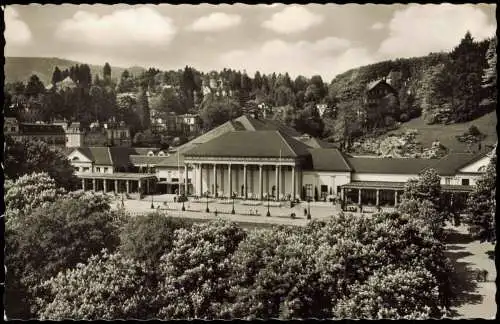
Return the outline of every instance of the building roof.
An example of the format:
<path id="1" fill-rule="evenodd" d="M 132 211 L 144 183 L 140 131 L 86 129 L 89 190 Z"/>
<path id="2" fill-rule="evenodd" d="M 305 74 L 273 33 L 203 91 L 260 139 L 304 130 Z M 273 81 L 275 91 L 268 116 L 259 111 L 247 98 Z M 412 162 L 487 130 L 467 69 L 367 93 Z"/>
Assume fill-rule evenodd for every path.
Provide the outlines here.
<path id="1" fill-rule="evenodd" d="M 200 145 L 184 153 L 187 156 L 234 157 L 271 157 L 276 158 L 280 156 L 286 158 L 292 158 L 309 155 L 308 146 L 301 142 L 279 131 L 234 131 L 222 135 L 206 143 Z"/>
<path id="2" fill-rule="evenodd" d="M 342 185 L 341 187 L 349 189 L 386 189 L 399 190 L 403 190 L 406 183 L 404 182 L 395 182 L 373 181 L 354 181 L 347 184 Z"/>
<path id="3" fill-rule="evenodd" d="M 349 172 L 352 170 L 342 154 L 338 149 L 334 148 L 314 148 L 309 150 L 312 158 L 313 170 L 318 171 L 326 171 Z"/>
<path id="4" fill-rule="evenodd" d="M 24 123 L 20 123 L 19 127 L 22 134 L 31 135 L 65 135 L 65 132 L 63 127 L 59 125 L 44 124 Z"/>
<path id="5" fill-rule="evenodd" d="M 435 168 L 439 174 L 444 176 L 449 175 L 455 175 L 458 171 L 460 169 L 486 156 L 491 151 L 484 151 L 477 153 L 450 153 L 445 156 L 437 161 L 433 166 L 434 170 Z"/>
<path id="6" fill-rule="evenodd" d="M 165 159 L 165 157 L 157 156 L 137 155 L 130 155 L 129 159 L 133 165 L 147 165 L 154 166 L 161 162 Z"/>
<path id="7" fill-rule="evenodd" d="M 350 165 L 354 172 L 361 173 L 397 174 L 419 174 L 424 169 L 430 167 L 437 162 L 436 160 L 411 158 L 399 158 L 357 157 L 348 157 L 347 160 L 348 164 Z"/>
<path id="8" fill-rule="evenodd" d="M 156 175 L 151 173 L 116 173 L 118 172 L 110 173 L 97 173 L 81 172 L 77 172 L 76 174 L 78 178 L 84 178 L 89 179 L 96 178 L 104 179 L 119 180 L 138 180 L 151 179 L 156 177 Z"/>
<path id="9" fill-rule="evenodd" d="M 368 83 L 367 87 L 367 91 L 371 91 L 372 90 L 378 86 L 381 85 L 385 85 L 389 87 L 390 88 L 392 88 L 392 86 L 387 83 L 385 79 L 378 79 L 380 80 L 373 81 L 369 83 Z"/>
<path id="10" fill-rule="evenodd" d="M 79 147 L 75 149 L 87 157 L 91 160 L 96 164 L 101 165 L 108 165 L 112 167 L 113 163 L 110 152 L 108 147 Z"/>

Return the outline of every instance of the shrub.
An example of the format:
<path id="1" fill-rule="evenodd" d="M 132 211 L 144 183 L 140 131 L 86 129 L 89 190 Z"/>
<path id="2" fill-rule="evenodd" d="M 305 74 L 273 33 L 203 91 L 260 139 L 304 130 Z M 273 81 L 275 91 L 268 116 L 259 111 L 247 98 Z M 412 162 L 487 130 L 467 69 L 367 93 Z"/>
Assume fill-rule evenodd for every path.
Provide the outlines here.
<path id="1" fill-rule="evenodd" d="M 132 217 L 126 222 L 122 228 L 120 235 L 120 243 L 119 250 L 123 255 L 145 263 L 148 266 L 154 266 L 159 262 L 161 256 L 170 252 L 173 244 L 174 232 L 176 229 L 188 227 L 189 224 L 180 219 L 169 217 L 155 212 L 144 216 Z"/>
<path id="2" fill-rule="evenodd" d="M 109 254 L 104 250 L 102 255 L 96 255 L 91 257 L 86 264 L 80 263 L 74 268 L 61 272 L 56 276 L 42 283 L 38 289 L 44 294 L 37 298 L 40 320 L 61 320 L 69 318 L 75 320 L 105 320 L 138 318 L 145 319 L 155 316 L 150 312 L 150 304 L 152 292 L 149 286 L 148 279 L 144 264 L 122 256 L 118 254 Z"/>
<path id="3" fill-rule="evenodd" d="M 472 136 L 477 137 L 483 134 L 479 131 L 479 130 L 475 125 L 471 125 L 468 130 L 468 134 Z"/>
<path id="4" fill-rule="evenodd" d="M 400 116 L 399 120 L 402 122 L 406 122 L 409 121 L 410 118 L 409 118 L 408 114 L 404 113 L 403 112 Z"/>

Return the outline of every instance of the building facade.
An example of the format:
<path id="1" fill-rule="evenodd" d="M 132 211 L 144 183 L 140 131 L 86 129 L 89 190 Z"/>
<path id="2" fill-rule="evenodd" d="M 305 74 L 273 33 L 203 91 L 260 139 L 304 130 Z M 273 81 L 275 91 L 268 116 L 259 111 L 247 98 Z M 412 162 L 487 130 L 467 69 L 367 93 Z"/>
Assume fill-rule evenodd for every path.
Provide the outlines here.
<path id="1" fill-rule="evenodd" d="M 96 178 L 98 182 L 103 177 L 111 181 L 116 174 L 123 178 L 125 174 L 148 180 L 149 192 L 155 192 L 224 199 L 234 198 L 243 199 L 288 201 L 296 199 L 304 201 L 312 200 L 319 201 L 341 200 L 346 204 L 377 206 L 394 206 L 400 203 L 406 181 L 417 177 L 423 170 L 431 168 L 436 170 L 441 178 L 442 191 L 452 199 L 453 195 L 466 197 L 490 161 L 491 152 L 475 153 L 451 153 L 440 159 L 383 158 L 375 157 L 353 157 L 322 141 L 305 137 L 282 125 L 243 116 L 224 124 L 179 147 L 171 154 L 157 150 L 141 150 L 130 148 L 77 148 L 68 157 L 77 170 L 77 175 L 85 179 Z M 103 188 L 102 182 L 98 187 Z"/>

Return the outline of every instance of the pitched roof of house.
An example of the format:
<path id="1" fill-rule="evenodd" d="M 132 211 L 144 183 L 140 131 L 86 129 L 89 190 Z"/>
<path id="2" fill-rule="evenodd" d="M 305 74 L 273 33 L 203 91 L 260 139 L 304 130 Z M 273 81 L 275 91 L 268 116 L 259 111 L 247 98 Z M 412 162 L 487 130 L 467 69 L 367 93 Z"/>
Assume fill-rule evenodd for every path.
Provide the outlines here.
<path id="1" fill-rule="evenodd" d="M 65 132 L 63 127 L 59 125 L 44 124 L 24 123 L 20 123 L 19 127 L 21 132 L 21 133 L 25 134 L 34 135 L 65 135 Z"/>
<path id="2" fill-rule="evenodd" d="M 387 83 L 385 79 L 378 79 L 380 80 L 373 81 L 369 83 L 368 83 L 367 87 L 367 91 L 371 91 L 372 90 L 376 87 L 381 84 L 387 85 L 387 86 L 392 88 L 392 86 L 391 86 Z"/>
<path id="3" fill-rule="evenodd" d="M 222 135 L 206 143 L 200 145 L 184 153 L 187 156 L 202 156 L 225 157 L 279 157 L 281 151 L 281 157 L 292 157 L 305 156 L 309 155 L 308 146 L 301 142 L 279 131 L 234 131 Z"/>
<path id="4" fill-rule="evenodd" d="M 110 152 L 109 153 L 108 147 L 79 147 L 75 149 L 80 152 L 95 163 L 95 164 L 102 165 L 109 165 L 109 166 L 113 165 L 113 163 Z"/>
<path id="5" fill-rule="evenodd" d="M 347 162 L 355 172 L 360 173 L 398 174 L 417 174 L 424 169 L 432 166 L 436 160 L 411 158 L 389 158 L 367 157 L 347 157 Z"/>
<path id="6" fill-rule="evenodd" d="M 346 172 L 350 172 L 352 169 L 347 162 L 343 155 L 338 149 L 334 148 L 313 148 L 309 150 L 311 154 L 313 170 L 318 171 L 329 171 Z"/>
<path id="7" fill-rule="evenodd" d="M 448 154 L 442 158 L 437 161 L 432 167 L 437 170 L 440 175 L 452 175 L 457 174 L 458 170 L 486 156 L 490 151 L 484 151 L 477 153 L 457 153 L 453 152 Z"/>

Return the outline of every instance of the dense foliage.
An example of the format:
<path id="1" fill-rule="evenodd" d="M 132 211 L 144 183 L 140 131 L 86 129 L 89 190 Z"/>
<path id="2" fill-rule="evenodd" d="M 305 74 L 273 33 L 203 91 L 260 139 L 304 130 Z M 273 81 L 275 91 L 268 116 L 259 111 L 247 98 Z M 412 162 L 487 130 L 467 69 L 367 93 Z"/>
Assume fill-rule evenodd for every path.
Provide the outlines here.
<path id="1" fill-rule="evenodd" d="M 476 183 L 473 192 L 471 193 L 467 202 L 468 210 L 467 216 L 465 220 L 469 226 L 470 230 L 476 237 L 482 241 L 496 242 L 496 169 L 497 157 L 494 153 L 486 169 L 486 171 Z"/>
<path id="2" fill-rule="evenodd" d="M 46 172 L 55 181 L 58 186 L 68 190 L 72 190 L 77 187 L 78 180 L 74 174 L 74 169 L 65 155 L 60 151 L 52 148 L 47 144 L 41 141 L 35 141 L 27 139 L 18 140 L 14 140 L 7 136 L 5 146 L 6 144 L 4 166 L 5 177 L 14 180 L 24 175 L 39 172 Z"/>
<path id="3" fill-rule="evenodd" d="M 102 320 L 125 319 L 147 319 L 153 317 L 149 310 L 149 296 L 154 293 L 149 288 L 148 276 L 143 264 L 132 259 L 124 257 L 119 254 L 109 254 L 104 250 L 102 254 L 93 256 L 85 263 L 79 263 L 73 268 L 61 272 L 56 276 L 42 283 L 38 288 L 42 297 L 37 298 L 37 305 L 40 310 L 38 315 L 41 320 L 61 320 L 65 319 L 80 320 Z M 79 288 L 75 292 L 75 287 Z"/>
<path id="4" fill-rule="evenodd" d="M 168 253 L 172 248 L 174 240 L 174 230 L 186 227 L 190 225 L 182 220 L 176 218 L 168 217 L 159 213 L 152 213 L 141 217 L 135 217 L 129 218 L 120 231 L 120 243 L 119 250 L 122 255 L 126 256 L 145 263 L 148 266 L 157 266 L 162 255 Z"/>
<path id="5" fill-rule="evenodd" d="M 75 265 L 80 262 L 84 262 L 91 256 L 106 248 L 116 248 L 119 242 L 115 218 L 109 210 L 109 201 L 103 196 L 93 195 L 79 192 L 70 194 L 43 206 L 29 211 L 14 222 L 6 222 L 6 251 L 7 281 L 6 289 L 9 296 L 7 304 L 8 316 L 13 317 L 28 317 L 32 310 L 26 309 L 33 301 L 31 295 L 36 294 L 35 287 L 42 280 L 46 280 L 60 272 Z"/>

